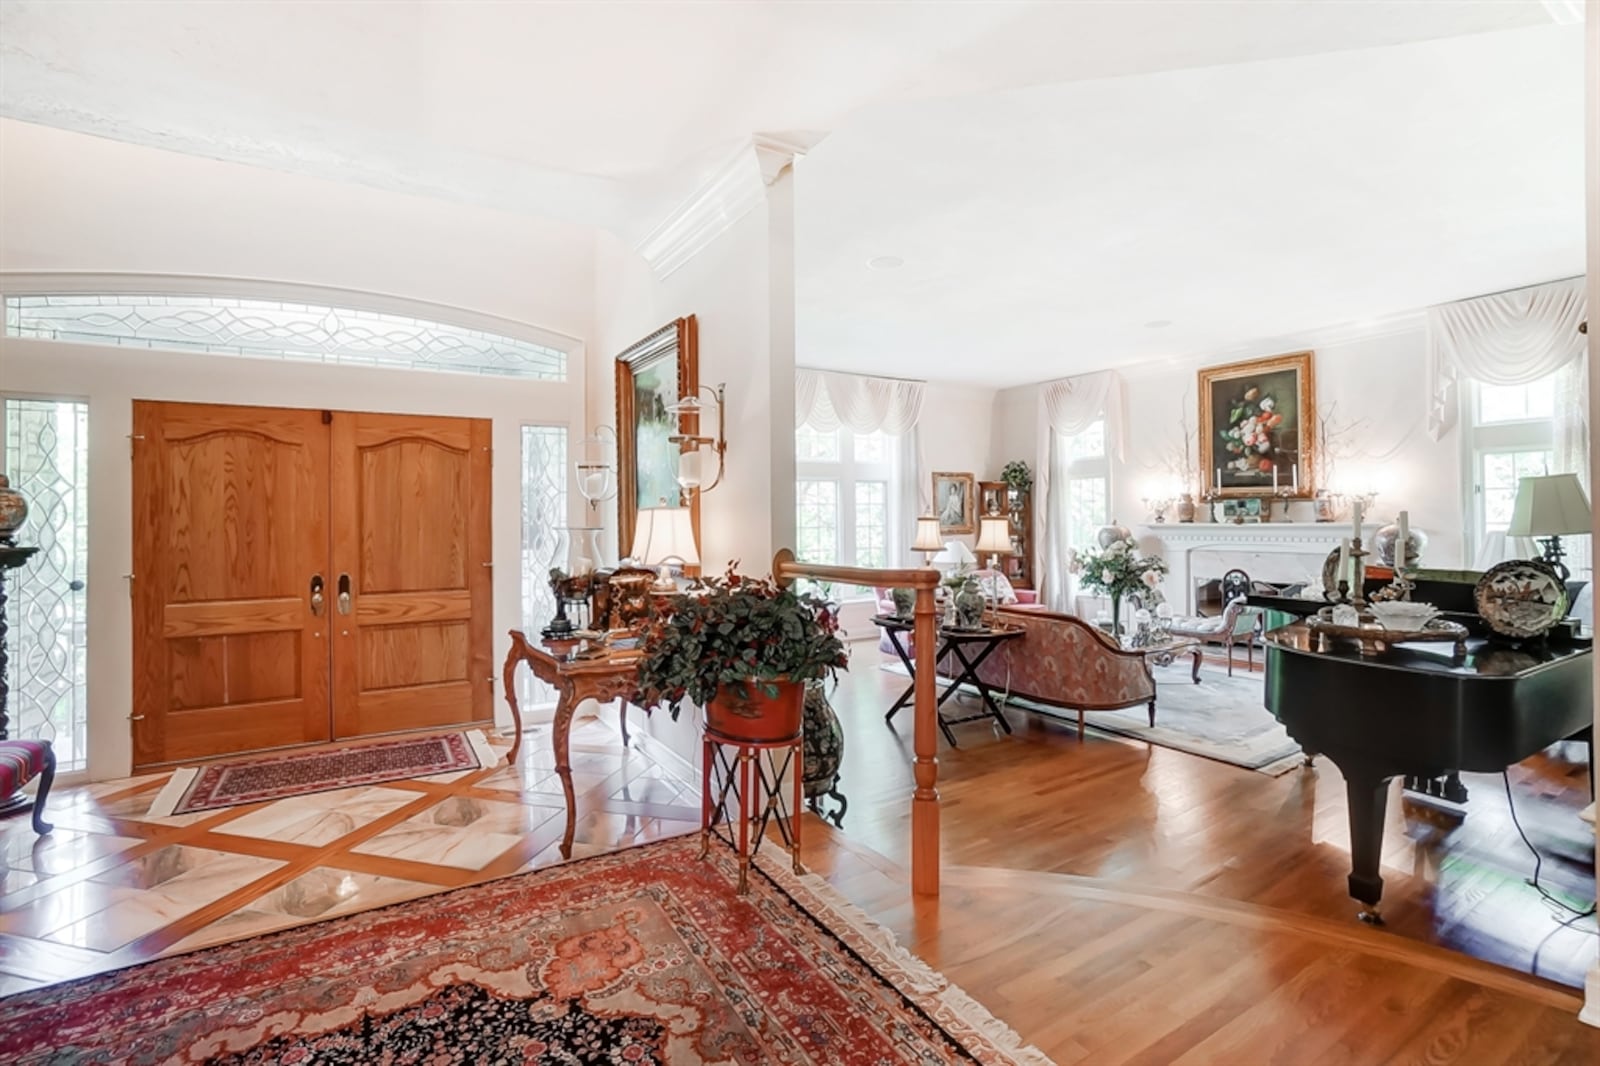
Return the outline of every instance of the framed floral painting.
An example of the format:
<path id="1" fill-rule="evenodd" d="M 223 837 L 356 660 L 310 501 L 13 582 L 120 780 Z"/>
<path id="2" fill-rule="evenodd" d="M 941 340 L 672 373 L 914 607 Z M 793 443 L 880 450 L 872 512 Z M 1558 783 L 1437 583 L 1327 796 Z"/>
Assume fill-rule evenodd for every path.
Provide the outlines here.
<path id="1" fill-rule="evenodd" d="M 1210 492 L 1224 498 L 1259 497 L 1281 493 L 1297 498 L 1312 498 L 1314 491 L 1316 417 L 1314 402 L 1313 352 L 1307 351 L 1201 369 L 1198 382 L 1201 477 Z"/>

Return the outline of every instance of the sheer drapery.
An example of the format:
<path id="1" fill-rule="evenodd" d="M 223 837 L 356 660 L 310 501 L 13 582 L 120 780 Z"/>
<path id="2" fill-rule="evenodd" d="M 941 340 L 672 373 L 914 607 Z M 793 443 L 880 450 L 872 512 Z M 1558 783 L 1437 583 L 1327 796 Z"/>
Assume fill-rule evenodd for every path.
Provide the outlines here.
<path id="1" fill-rule="evenodd" d="M 867 434 L 880 431 L 893 436 L 905 434 L 918 422 L 923 402 L 924 382 L 879 378 L 802 368 L 796 368 L 796 423 L 827 432 L 842 426 L 856 433 Z"/>
<path id="2" fill-rule="evenodd" d="M 901 554 L 909 560 L 917 516 L 931 511 L 931 489 L 918 426 L 926 386 L 922 382 L 866 376 L 804 368 L 796 368 L 796 426 L 808 425 L 823 433 L 843 427 L 857 434 L 880 432 L 895 438 L 899 483 L 896 488 Z"/>
<path id="3" fill-rule="evenodd" d="M 1071 590 L 1066 569 L 1068 517 L 1071 501 L 1066 488 L 1070 483 L 1066 475 L 1067 458 L 1063 440 L 1089 428 L 1096 421 L 1104 418 L 1107 452 L 1121 461 L 1125 453 L 1123 426 L 1124 386 L 1121 376 L 1113 371 L 1104 371 L 1046 383 L 1040 387 L 1037 422 L 1037 442 L 1035 492 L 1035 536 L 1040 548 L 1040 593 L 1043 601 L 1051 610 L 1070 611 Z"/>
<path id="4" fill-rule="evenodd" d="M 1550 375 L 1584 354 L 1585 338 L 1577 329 L 1586 316 L 1585 281 L 1579 277 L 1432 307 L 1427 312 L 1427 377 L 1429 396 L 1428 431 L 1438 441 L 1456 420 L 1458 383 L 1464 378 L 1494 385 L 1521 385 Z M 1587 392 L 1562 396 L 1587 406 Z"/>

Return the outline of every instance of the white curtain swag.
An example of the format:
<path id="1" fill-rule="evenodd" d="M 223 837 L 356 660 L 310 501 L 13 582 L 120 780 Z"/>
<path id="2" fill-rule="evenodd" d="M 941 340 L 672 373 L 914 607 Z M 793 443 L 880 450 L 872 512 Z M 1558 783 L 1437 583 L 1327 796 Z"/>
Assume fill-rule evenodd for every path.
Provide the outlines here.
<path id="1" fill-rule="evenodd" d="M 1581 277 L 1436 306 L 1427 311 L 1427 380 L 1429 397 L 1428 430 L 1432 439 L 1439 440 L 1455 421 L 1458 381 L 1464 378 L 1492 385 L 1519 385 L 1550 375 L 1584 354 L 1586 339 L 1577 329 L 1586 316 L 1585 280 Z"/>
<path id="2" fill-rule="evenodd" d="M 796 423 L 825 432 L 844 426 L 855 433 L 866 434 L 880 431 L 892 436 L 900 436 L 909 432 L 919 419 L 924 395 L 924 384 L 920 382 L 863 376 L 836 372 L 796 368 Z"/>

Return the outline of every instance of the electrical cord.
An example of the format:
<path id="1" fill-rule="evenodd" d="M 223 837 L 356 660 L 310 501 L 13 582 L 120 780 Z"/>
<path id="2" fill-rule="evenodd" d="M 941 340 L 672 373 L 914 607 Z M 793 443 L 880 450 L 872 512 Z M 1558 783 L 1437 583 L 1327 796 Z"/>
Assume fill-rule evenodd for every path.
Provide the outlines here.
<path id="1" fill-rule="evenodd" d="M 1588 908 L 1581 910 L 1566 903 L 1544 888 L 1539 881 L 1543 857 L 1531 841 L 1521 825 L 1515 810 L 1508 772 L 1502 770 L 1502 777 L 1512 822 L 1522 840 L 1534 858 L 1535 864 L 1533 876 L 1525 880 L 1547 901 L 1573 916 L 1562 923 L 1563 927 L 1571 922 L 1597 913 L 1597 905 L 1591 904 Z"/>

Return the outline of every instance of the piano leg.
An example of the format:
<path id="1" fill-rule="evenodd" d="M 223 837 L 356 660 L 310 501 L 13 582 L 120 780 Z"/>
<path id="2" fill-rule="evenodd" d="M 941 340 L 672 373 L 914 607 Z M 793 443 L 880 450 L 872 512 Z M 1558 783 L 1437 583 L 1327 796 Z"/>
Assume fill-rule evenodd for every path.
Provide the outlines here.
<path id="1" fill-rule="evenodd" d="M 1340 768 L 1346 778 L 1348 811 L 1351 836 L 1352 869 L 1348 879 L 1349 894 L 1363 905 L 1359 918 L 1372 924 L 1383 924 L 1378 909 L 1382 894 L 1383 882 L 1380 873 L 1381 849 L 1389 783 L 1397 774 L 1346 761 Z"/>

